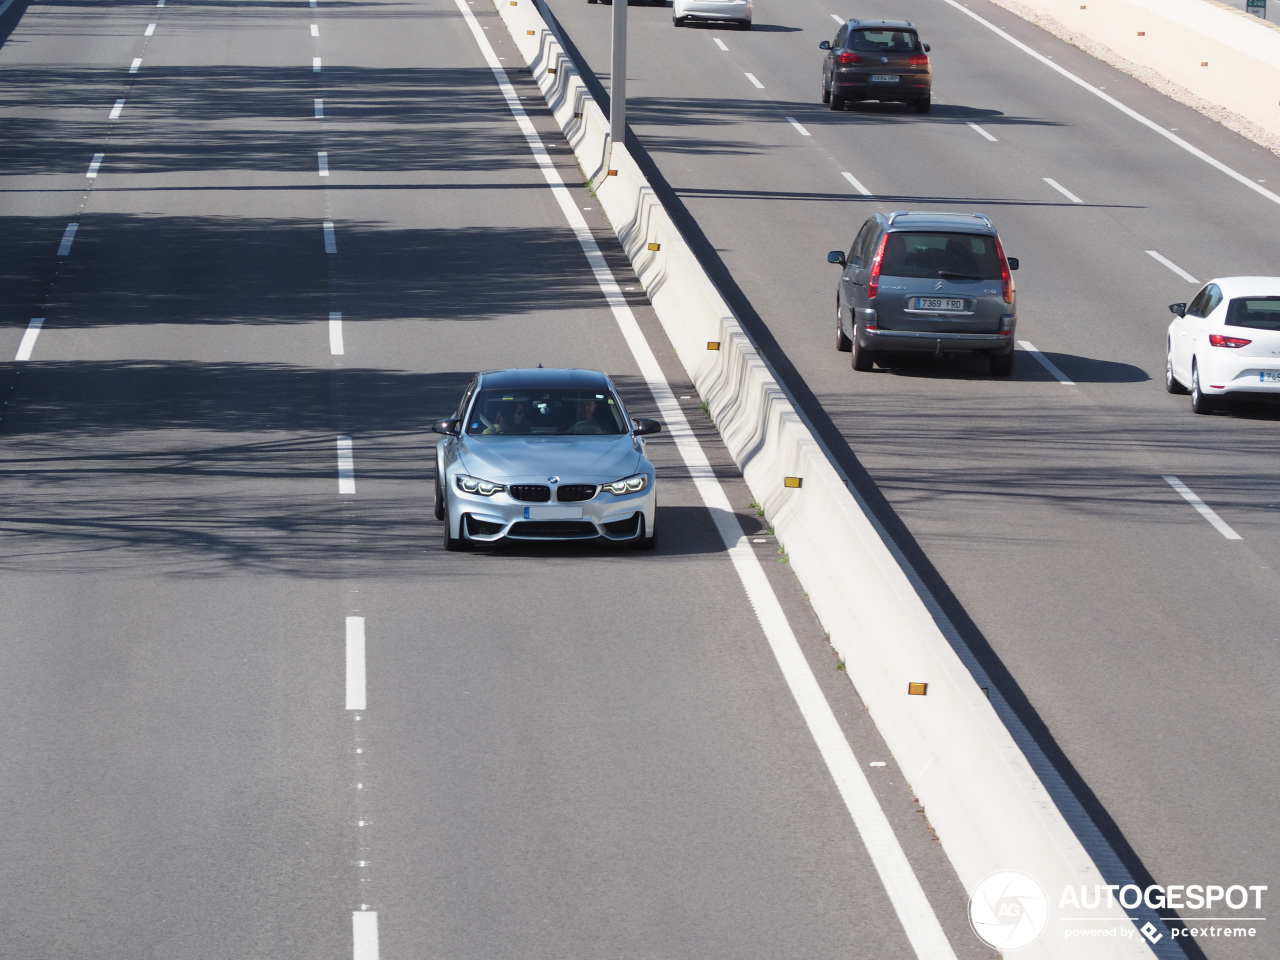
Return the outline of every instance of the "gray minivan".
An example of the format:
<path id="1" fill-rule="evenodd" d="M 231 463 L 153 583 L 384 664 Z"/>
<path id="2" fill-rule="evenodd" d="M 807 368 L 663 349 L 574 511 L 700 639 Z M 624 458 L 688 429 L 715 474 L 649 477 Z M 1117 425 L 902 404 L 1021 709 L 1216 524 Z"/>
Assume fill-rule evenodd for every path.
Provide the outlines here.
<path id="1" fill-rule="evenodd" d="M 1006 257 L 994 226 L 983 214 L 896 211 L 872 216 L 863 225 L 847 254 L 832 250 L 827 260 L 844 268 L 837 290 L 837 350 L 852 353 L 852 367 L 860 371 L 870 371 L 875 363 L 885 366 L 889 355 L 896 353 L 982 353 L 988 356 L 992 375 L 1007 376 L 1012 372 L 1016 313 L 1016 294 L 1010 271 L 1018 269 L 1018 259 Z"/>

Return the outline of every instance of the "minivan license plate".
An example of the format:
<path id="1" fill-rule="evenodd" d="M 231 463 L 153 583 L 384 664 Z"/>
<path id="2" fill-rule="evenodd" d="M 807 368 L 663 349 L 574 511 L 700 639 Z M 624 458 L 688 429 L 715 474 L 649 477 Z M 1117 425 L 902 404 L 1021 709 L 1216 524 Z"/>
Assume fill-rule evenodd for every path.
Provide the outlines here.
<path id="1" fill-rule="evenodd" d="M 872 82 L 891 83 L 899 81 L 899 75 L 871 75 L 868 79 Z"/>
<path id="2" fill-rule="evenodd" d="M 923 310 L 935 310 L 962 311 L 965 307 L 965 303 L 963 299 L 940 298 L 917 298 L 916 303 L 916 309 Z"/>

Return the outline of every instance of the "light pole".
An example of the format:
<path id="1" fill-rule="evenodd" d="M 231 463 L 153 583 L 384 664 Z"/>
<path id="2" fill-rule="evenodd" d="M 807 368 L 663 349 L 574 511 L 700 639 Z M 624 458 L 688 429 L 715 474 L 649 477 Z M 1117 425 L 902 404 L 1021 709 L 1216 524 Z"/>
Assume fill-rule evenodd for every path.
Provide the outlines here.
<path id="1" fill-rule="evenodd" d="M 612 154 L 614 145 L 625 144 L 626 106 L 626 45 L 628 0 L 612 0 L 612 41 L 610 97 L 610 137 L 608 165 L 612 166 Z"/>

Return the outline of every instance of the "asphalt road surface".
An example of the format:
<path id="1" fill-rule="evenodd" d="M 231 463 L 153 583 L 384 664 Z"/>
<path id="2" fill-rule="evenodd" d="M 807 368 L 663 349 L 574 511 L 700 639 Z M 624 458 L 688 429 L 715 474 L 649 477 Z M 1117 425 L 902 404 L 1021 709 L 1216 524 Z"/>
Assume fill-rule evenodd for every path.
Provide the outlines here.
<path id="1" fill-rule="evenodd" d="M 667 433 L 648 447 L 662 478 L 657 552 L 527 548 L 446 556 L 431 510 L 433 420 L 450 412 L 474 370 L 541 363 L 609 370 L 638 416 L 657 413 L 638 366 L 459 9 L 449 0 L 49 3 L 17 6 L 0 23 L 0 469 L 4 477 L 0 538 L 1 805 L 8 815 L 0 858 L 0 955 L 27 960 L 356 957 L 412 958 L 908 958 L 916 956 L 773 655 L 713 521 Z M 529 81 L 520 71 L 510 78 L 606 255 L 730 502 L 805 655 L 958 957 L 992 957 L 966 928 L 964 892 L 813 617 L 783 555 L 724 451 Z M 508 65 L 516 57 L 495 13 L 477 2 L 474 12 Z"/>
<path id="2" fill-rule="evenodd" d="M 831 2 L 758 0 L 753 30 L 707 25 L 673 29 L 670 8 L 631 7 L 627 112 L 635 143 L 709 268 L 850 477 L 862 486 L 950 613 L 1134 872 L 1158 884 L 1264 884 L 1280 890 L 1280 835 L 1265 826 L 1280 817 L 1277 691 L 1280 687 L 1280 477 L 1275 409 L 1248 406 L 1206 419 L 1162 388 L 1167 305 L 1195 294 L 1194 278 L 1275 273 L 1280 206 L 1103 99 L 1110 96 L 1265 189 L 1280 190 L 1280 159 L 990 3 L 923 0 Z M 836 268 L 825 264 L 827 250 L 846 249 L 867 214 L 904 208 L 978 211 L 994 219 L 1010 255 L 1020 257 L 1018 351 L 1012 379 L 991 378 L 983 361 L 923 362 L 856 374 L 833 344 Z M 873 103 L 834 113 L 820 103 L 821 42 L 848 16 L 910 18 L 931 45 L 936 94 L 932 114 Z M 573 0 L 547 3 L 594 79 L 608 85 L 610 8 Z M 1202 939 L 1209 957 L 1275 957 L 1280 937 L 1263 921 L 1254 940 Z M 1241 539 L 1227 539 L 1164 478 L 1176 478 Z M 977 14 L 1040 54 L 1038 60 L 968 14 Z M 1052 69 L 1055 63 L 1097 89 L 1095 93 Z"/>

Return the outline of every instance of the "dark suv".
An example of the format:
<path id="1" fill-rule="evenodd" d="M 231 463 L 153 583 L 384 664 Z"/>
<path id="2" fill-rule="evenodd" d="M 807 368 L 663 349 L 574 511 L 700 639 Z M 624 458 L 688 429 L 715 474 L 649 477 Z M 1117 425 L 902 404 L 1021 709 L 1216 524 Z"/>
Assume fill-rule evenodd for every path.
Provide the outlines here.
<path id="1" fill-rule="evenodd" d="M 888 215 L 877 214 L 865 221 L 847 255 L 833 250 L 827 261 L 845 267 L 837 289 L 837 350 L 852 352 L 852 367 L 864 372 L 893 352 L 924 352 L 936 354 L 959 352 L 988 354 L 992 374 L 1005 377 L 1012 372 L 1017 300 L 1011 271 L 1018 269 L 1018 259 L 1006 257 L 997 232 L 987 217 L 977 214 L 896 211 Z"/>
<path id="2" fill-rule="evenodd" d="M 919 113 L 929 112 L 931 103 L 931 68 L 928 55 L 930 45 L 921 43 L 915 27 L 910 21 L 854 19 L 840 26 L 834 41 L 822 41 L 819 48 L 828 51 L 823 66 L 822 102 L 829 104 L 832 110 L 841 110 L 847 101 L 867 100 L 907 102 Z"/>

